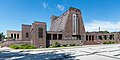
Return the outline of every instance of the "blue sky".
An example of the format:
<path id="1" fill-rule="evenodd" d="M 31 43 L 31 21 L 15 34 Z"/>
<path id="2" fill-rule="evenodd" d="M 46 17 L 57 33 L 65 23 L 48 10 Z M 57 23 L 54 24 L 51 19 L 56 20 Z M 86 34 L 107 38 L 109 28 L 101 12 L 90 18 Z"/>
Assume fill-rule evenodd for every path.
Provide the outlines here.
<path id="1" fill-rule="evenodd" d="M 35 21 L 46 22 L 47 24 L 47 30 L 49 30 L 50 24 L 50 16 L 52 15 L 56 15 L 58 16 L 65 12 L 69 7 L 72 7 L 79 8 L 82 12 L 83 19 L 86 30 L 87 31 L 98 31 L 98 28 L 101 27 L 101 30 L 116 31 L 120 31 L 120 0 L 0 0 L 0 32 L 4 32 L 6 35 L 6 31 L 9 30 L 21 30 L 21 25 L 24 24 L 31 24 Z"/>

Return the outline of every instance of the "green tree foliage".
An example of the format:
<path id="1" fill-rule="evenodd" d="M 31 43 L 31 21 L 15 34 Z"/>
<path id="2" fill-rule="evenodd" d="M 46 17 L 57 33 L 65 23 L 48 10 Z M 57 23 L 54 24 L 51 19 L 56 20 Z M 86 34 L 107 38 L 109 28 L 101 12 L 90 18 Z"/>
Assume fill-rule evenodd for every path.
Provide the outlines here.
<path id="1" fill-rule="evenodd" d="M 110 32 L 106 30 L 104 31 L 98 31 L 101 33 L 108 33 Z"/>
<path id="2" fill-rule="evenodd" d="M 6 36 L 2 34 L 4 33 L 0 33 L 0 40 L 4 39 L 5 37 Z"/>

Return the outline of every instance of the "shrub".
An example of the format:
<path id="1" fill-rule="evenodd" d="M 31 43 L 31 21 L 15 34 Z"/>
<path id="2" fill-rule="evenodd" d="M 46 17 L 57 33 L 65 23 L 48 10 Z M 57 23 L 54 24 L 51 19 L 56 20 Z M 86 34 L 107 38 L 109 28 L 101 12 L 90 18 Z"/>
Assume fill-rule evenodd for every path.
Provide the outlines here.
<path id="1" fill-rule="evenodd" d="M 16 45 L 10 45 L 10 48 L 17 49 L 18 49 L 20 48 Z"/>
<path id="2" fill-rule="evenodd" d="M 10 45 L 10 48 L 17 49 L 35 49 L 36 47 L 32 45 L 26 44 L 19 45 L 17 44 L 15 45 Z"/>
<path id="3" fill-rule="evenodd" d="M 56 47 L 60 47 L 60 44 L 57 42 L 55 42 L 53 46 Z"/>
<path id="4" fill-rule="evenodd" d="M 65 44 L 62 46 L 67 47 L 67 45 Z"/>
<path id="5" fill-rule="evenodd" d="M 70 44 L 70 46 L 75 46 L 75 44 Z"/>
<path id="6" fill-rule="evenodd" d="M 112 42 L 110 41 L 107 43 L 112 44 Z"/>
<path id="7" fill-rule="evenodd" d="M 105 42 L 102 44 L 114 44 L 114 42 L 108 41 L 109 42 Z"/>
<path id="8" fill-rule="evenodd" d="M 112 42 L 113 45 L 115 42 Z"/>
<path id="9" fill-rule="evenodd" d="M 59 47 L 65 47 L 63 45 Z"/>
<path id="10" fill-rule="evenodd" d="M 49 46 L 49 48 L 54 48 L 56 46 L 51 45 L 53 46 Z"/>
<path id="11" fill-rule="evenodd" d="M 67 44 L 67 47 L 70 47 L 70 44 Z"/>

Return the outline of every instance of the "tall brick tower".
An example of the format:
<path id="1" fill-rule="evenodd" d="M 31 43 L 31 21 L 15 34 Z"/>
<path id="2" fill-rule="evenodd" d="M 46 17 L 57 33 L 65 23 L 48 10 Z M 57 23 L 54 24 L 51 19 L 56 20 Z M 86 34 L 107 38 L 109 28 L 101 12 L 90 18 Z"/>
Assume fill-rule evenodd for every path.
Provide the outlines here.
<path id="1" fill-rule="evenodd" d="M 59 16 L 52 16 L 51 19 L 51 24 L 50 31 L 59 31 L 63 33 L 62 36 L 63 39 L 69 39 L 84 40 L 85 38 L 85 31 L 84 24 L 82 19 L 82 15 L 80 10 L 76 8 L 70 7 L 66 12 Z"/>
<path id="2" fill-rule="evenodd" d="M 32 25 L 30 30 L 31 32 L 31 38 L 32 44 L 36 46 L 37 47 L 46 47 L 46 23 L 42 22 L 37 22 L 35 21 Z"/>

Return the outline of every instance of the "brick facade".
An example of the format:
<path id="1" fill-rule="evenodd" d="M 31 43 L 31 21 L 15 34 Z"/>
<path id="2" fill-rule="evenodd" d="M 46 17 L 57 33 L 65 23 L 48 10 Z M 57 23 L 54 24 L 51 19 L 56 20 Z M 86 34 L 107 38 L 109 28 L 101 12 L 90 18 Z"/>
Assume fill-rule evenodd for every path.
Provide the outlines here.
<path id="1" fill-rule="evenodd" d="M 31 32 L 31 38 L 32 44 L 36 46 L 37 47 L 46 47 L 46 23 L 42 22 L 34 22 L 32 25 L 30 32 Z"/>
<path id="2" fill-rule="evenodd" d="M 36 21 L 31 25 L 22 24 L 22 39 L 20 40 L 24 41 L 28 41 L 32 43 L 31 44 L 35 45 L 37 47 L 44 47 L 48 46 L 52 44 L 54 44 L 54 42 L 57 42 L 61 44 L 74 44 L 79 45 L 84 44 L 88 45 L 95 44 L 101 44 L 106 41 L 115 41 L 113 42 L 118 43 L 120 40 L 120 32 L 107 33 L 93 32 L 85 32 L 85 29 L 82 17 L 82 14 L 80 10 L 76 8 L 70 7 L 66 12 L 59 16 L 51 16 L 51 23 L 50 30 L 48 31 L 46 30 L 46 26 L 47 26 L 45 22 L 36 22 Z"/>

